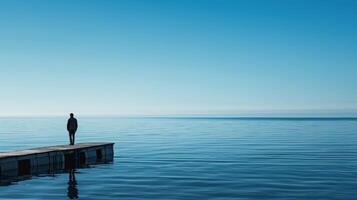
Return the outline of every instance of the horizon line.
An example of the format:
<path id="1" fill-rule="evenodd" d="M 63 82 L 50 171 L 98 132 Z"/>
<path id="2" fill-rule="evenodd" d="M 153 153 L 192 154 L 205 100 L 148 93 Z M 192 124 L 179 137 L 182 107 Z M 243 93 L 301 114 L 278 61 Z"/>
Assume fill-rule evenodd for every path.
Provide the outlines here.
<path id="1" fill-rule="evenodd" d="M 109 118 L 109 117 L 116 118 L 157 118 L 188 119 L 346 119 L 357 120 L 357 115 L 346 116 L 330 115 L 324 115 L 326 116 L 320 115 L 289 115 L 255 115 L 257 116 L 251 115 L 122 115 L 116 114 L 118 115 L 110 114 L 84 114 L 79 116 L 84 118 L 88 117 Z M 39 115 L 0 115 L 0 118 L 37 118 L 48 117 L 52 118 L 63 117 L 67 117 L 67 115 L 56 115 L 58 114 L 50 115 L 43 115 L 37 114 Z M 77 116 L 79 115 L 74 115 Z"/>

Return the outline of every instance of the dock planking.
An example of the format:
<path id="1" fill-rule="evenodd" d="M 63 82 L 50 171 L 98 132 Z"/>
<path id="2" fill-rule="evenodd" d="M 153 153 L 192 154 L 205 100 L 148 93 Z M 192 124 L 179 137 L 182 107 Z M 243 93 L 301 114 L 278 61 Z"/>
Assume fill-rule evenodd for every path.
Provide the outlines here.
<path id="1" fill-rule="evenodd" d="M 113 143 L 78 143 L 80 144 L 70 145 L 61 145 L 42 147 L 34 148 L 22 150 L 17 150 L 9 152 L 0 152 L 0 159 L 11 157 L 18 157 L 36 154 L 48 153 L 52 152 L 63 151 L 67 151 L 84 149 L 89 148 L 96 148 L 104 146 L 111 146 L 115 144 Z"/>
<path id="2" fill-rule="evenodd" d="M 73 145 L 61 145 L 42 147 L 6 152 L 0 152 L 0 181 L 4 179 L 12 179 L 16 177 L 26 176 L 34 174 L 48 174 L 56 172 L 56 171 L 83 167 L 96 164 L 107 163 L 113 161 L 114 154 L 113 147 L 114 143 L 94 142 L 92 143 L 80 143 Z"/>

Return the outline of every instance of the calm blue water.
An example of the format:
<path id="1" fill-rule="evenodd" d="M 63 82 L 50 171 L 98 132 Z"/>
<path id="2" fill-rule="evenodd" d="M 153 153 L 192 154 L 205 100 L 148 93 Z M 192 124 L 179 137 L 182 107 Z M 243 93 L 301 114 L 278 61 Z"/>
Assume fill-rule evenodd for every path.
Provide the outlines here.
<path id="1" fill-rule="evenodd" d="M 329 120 L 245 119 L 214 119 L 136 118 L 78 118 L 80 127 L 77 136 L 77 142 L 100 141 L 115 141 L 115 155 L 113 164 L 96 165 L 92 168 L 80 169 L 75 172 L 79 199 L 240 199 L 355 199 L 357 195 L 357 120 L 350 119 L 342 120 Z M 68 136 L 65 130 L 66 118 L 0 118 L 0 145 L 1 151 L 68 143 Z M 16 182 L 11 185 L 0 187 L 0 199 L 67 199 L 69 173 L 63 173 L 52 176 L 34 177 L 30 180 Z"/>

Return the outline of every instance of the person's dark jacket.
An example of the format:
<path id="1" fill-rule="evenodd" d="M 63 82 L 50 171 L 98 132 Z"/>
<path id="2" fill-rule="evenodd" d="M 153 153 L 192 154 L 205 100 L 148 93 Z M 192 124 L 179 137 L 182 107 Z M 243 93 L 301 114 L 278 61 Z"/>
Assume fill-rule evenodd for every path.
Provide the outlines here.
<path id="1" fill-rule="evenodd" d="M 76 118 L 69 118 L 67 124 L 67 130 L 70 131 L 74 131 L 75 133 L 76 129 L 77 131 L 78 125 Z"/>

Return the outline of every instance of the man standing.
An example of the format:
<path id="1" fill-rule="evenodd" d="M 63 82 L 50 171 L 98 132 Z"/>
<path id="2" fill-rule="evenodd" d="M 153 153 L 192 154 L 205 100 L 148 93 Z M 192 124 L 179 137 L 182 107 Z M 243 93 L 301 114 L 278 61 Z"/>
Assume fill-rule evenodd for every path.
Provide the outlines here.
<path id="1" fill-rule="evenodd" d="M 75 141 L 75 134 L 77 130 L 78 126 L 77 119 L 75 118 L 74 117 L 73 113 L 70 113 L 70 118 L 68 120 L 67 125 L 67 129 L 69 133 L 70 141 L 70 145 L 74 145 Z"/>

